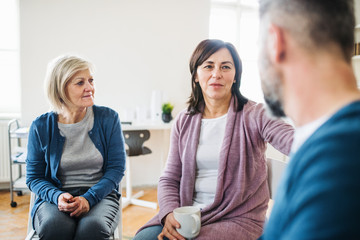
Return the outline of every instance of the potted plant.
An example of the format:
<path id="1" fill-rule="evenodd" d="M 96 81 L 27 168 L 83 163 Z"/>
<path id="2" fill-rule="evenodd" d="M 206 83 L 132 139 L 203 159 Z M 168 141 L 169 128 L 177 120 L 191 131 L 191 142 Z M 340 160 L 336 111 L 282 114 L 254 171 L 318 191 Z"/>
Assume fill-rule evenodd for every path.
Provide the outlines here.
<path id="1" fill-rule="evenodd" d="M 172 120 L 172 116 L 171 114 L 174 107 L 173 105 L 168 102 L 162 105 L 162 118 L 163 122 L 167 123 L 171 121 Z"/>

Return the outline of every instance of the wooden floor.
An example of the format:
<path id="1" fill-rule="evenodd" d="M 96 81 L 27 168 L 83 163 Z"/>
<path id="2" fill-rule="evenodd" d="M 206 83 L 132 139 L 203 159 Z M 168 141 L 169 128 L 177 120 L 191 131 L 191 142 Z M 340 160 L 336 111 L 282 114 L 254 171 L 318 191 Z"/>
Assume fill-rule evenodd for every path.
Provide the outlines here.
<path id="1" fill-rule="evenodd" d="M 10 194 L 8 190 L 0 190 L 0 239 L 3 240 L 22 240 L 26 237 L 28 217 L 30 194 L 25 192 L 23 196 L 17 196 L 14 193 L 14 199 L 17 203 L 17 207 L 15 208 L 10 207 Z M 132 239 L 137 230 L 156 214 L 158 210 L 135 206 L 130 205 L 123 210 L 123 239 L 125 240 Z M 156 188 L 144 189 L 144 196 L 140 199 L 157 202 L 157 195 Z M 136 194 L 136 189 L 133 190 Z"/>

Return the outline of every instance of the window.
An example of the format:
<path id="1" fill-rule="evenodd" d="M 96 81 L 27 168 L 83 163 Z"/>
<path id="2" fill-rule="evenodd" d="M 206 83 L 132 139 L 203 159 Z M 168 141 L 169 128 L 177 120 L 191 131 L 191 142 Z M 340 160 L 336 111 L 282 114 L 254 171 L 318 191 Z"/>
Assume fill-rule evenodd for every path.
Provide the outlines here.
<path id="1" fill-rule="evenodd" d="M 248 98 L 257 102 L 264 102 L 261 87 L 257 64 L 258 52 L 258 29 L 259 25 L 258 14 L 258 2 L 253 0 L 212 0 L 211 7 L 209 33 L 209 38 L 220 39 L 232 43 L 237 49 L 243 64 L 243 68 L 241 84 L 241 93 Z"/>
<path id="2" fill-rule="evenodd" d="M 0 114 L 7 113 L 20 113 L 20 86 L 19 49 L 18 4 L 17 0 L 0 0 L 0 87 Z"/>

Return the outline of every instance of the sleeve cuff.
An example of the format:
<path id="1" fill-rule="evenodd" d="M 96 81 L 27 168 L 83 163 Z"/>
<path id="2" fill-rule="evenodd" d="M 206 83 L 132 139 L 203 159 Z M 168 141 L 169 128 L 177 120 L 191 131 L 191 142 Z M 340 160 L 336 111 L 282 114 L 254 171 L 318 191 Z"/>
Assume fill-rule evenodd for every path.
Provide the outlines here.
<path id="1" fill-rule="evenodd" d="M 94 197 L 89 191 L 87 192 L 84 194 L 80 196 L 83 197 L 88 201 L 90 208 L 91 209 L 97 202 L 95 197 Z"/>

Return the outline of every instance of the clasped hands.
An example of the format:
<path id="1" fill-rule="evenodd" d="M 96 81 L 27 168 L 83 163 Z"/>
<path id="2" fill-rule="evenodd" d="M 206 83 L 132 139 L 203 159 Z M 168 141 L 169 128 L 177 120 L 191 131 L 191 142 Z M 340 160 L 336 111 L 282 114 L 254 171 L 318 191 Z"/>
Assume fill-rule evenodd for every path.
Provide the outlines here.
<path id="1" fill-rule="evenodd" d="M 62 193 L 58 198 L 58 207 L 59 211 L 70 213 L 71 218 L 72 217 L 78 217 L 86 213 L 90 210 L 90 207 L 88 202 L 85 198 L 80 196 L 76 197 L 74 197 L 69 193 Z"/>

